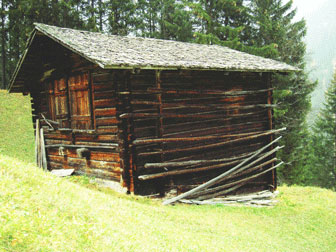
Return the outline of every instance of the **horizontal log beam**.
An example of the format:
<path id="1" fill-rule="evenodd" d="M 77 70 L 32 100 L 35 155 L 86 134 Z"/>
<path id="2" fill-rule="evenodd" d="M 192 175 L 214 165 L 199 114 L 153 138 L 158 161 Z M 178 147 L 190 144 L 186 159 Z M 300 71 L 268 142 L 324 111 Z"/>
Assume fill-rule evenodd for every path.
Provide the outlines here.
<path id="1" fill-rule="evenodd" d="M 48 144 L 50 145 L 45 145 L 45 148 L 57 148 L 61 147 L 74 148 L 83 148 L 100 149 L 107 149 L 116 150 L 118 148 L 118 144 L 104 145 L 94 145 L 96 146 L 90 145 L 80 145 L 62 144 Z"/>
<path id="2" fill-rule="evenodd" d="M 200 191 L 208 188 L 217 183 L 221 180 L 240 168 L 242 167 L 248 162 L 268 148 L 274 144 L 282 138 L 281 136 L 266 145 L 258 150 L 251 156 L 245 159 L 240 163 L 234 167 L 227 171 L 199 186 L 191 190 L 177 196 L 173 198 L 167 200 L 162 203 L 165 205 L 170 204 L 179 200 L 190 196 Z"/>
<path id="3" fill-rule="evenodd" d="M 242 159 L 240 159 L 238 160 L 221 164 L 217 165 L 203 167 L 190 169 L 177 170 L 164 172 L 146 175 L 144 175 L 138 176 L 138 179 L 141 180 L 148 180 L 160 178 L 168 176 L 172 176 L 186 174 L 192 173 L 206 171 L 221 168 L 236 164 L 242 161 Z"/>
<path id="4" fill-rule="evenodd" d="M 257 90 L 246 90 L 234 91 L 204 90 L 186 90 L 166 89 L 162 89 L 148 88 L 147 90 L 143 91 L 136 91 L 130 92 L 128 91 L 118 92 L 119 95 L 131 95 L 129 94 L 135 95 L 156 94 L 178 94 L 203 95 L 210 95 L 229 96 L 234 96 L 245 95 L 263 93 L 274 90 L 274 88 Z"/>
<path id="5" fill-rule="evenodd" d="M 170 138 L 166 138 L 146 139 L 141 139 L 133 141 L 133 144 L 136 145 L 147 144 L 154 143 L 158 143 L 167 142 L 165 143 L 172 142 L 187 142 L 192 141 L 190 142 L 197 141 L 209 140 L 218 139 L 222 139 L 236 137 L 240 137 L 266 133 L 270 132 L 268 131 L 265 132 L 259 131 L 256 132 L 252 132 L 236 134 L 222 135 L 205 136 L 195 137 L 188 137 Z M 270 134 L 275 133 L 273 130 Z"/>
<path id="6" fill-rule="evenodd" d="M 218 113 L 218 112 L 222 112 L 220 111 L 211 111 L 207 112 L 190 114 L 183 114 L 165 113 L 161 114 L 153 113 L 124 113 L 119 116 L 121 119 L 134 118 L 189 118 L 212 119 L 216 118 L 221 119 L 219 114 Z M 235 117 L 240 117 L 254 115 L 259 113 L 257 112 L 248 112 L 250 113 L 246 113 L 230 115 L 230 118 Z M 216 113 L 218 114 L 209 114 L 211 113 Z"/>
<path id="7" fill-rule="evenodd" d="M 220 147 L 225 145 L 234 143 L 247 140 L 251 140 L 257 138 L 265 136 L 272 134 L 277 133 L 286 129 L 287 128 L 280 128 L 282 129 L 275 130 L 271 130 L 265 133 L 243 137 L 240 138 L 227 141 L 213 144 L 204 145 L 192 147 L 183 148 L 167 150 L 163 151 L 159 151 L 140 153 L 137 155 L 141 156 L 145 156 L 161 154 L 161 153 L 165 154 L 179 152 L 192 151 L 209 149 L 210 148 Z"/>
<path id="8" fill-rule="evenodd" d="M 179 167 L 183 166 L 198 165 L 211 164 L 223 162 L 232 161 L 243 158 L 248 157 L 248 156 L 253 154 L 253 152 L 249 153 L 234 157 L 230 158 L 215 159 L 209 160 L 195 160 L 175 162 L 171 162 L 153 163 L 146 163 L 144 166 L 144 168 L 149 169 L 158 168 L 156 169 L 163 168 Z"/>
<path id="9" fill-rule="evenodd" d="M 232 91 L 212 90 L 189 90 L 165 89 L 149 88 L 148 87 L 147 92 L 151 93 L 172 94 L 180 94 L 201 95 L 211 95 L 230 96 L 245 95 L 263 93 L 273 90 L 274 90 L 274 88 L 255 90 L 246 90 Z"/>
<path id="10" fill-rule="evenodd" d="M 137 178 L 140 180 L 146 180 L 155 179 L 168 176 L 172 176 L 185 174 L 198 172 L 211 170 L 225 167 L 236 164 L 242 161 L 243 158 L 242 158 L 235 161 L 209 166 L 196 168 L 179 170 L 170 171 L 152 174 L 146 175 L 142 175 Z M 239 172 L 248 168 L 274 153 L 280 149 L 281 149 L 281 147 L 277 147 L 263 155 L 253 162 L 246 166 L 241 168 L 235 172 L 234 172 L 225 178 L 225 179 L 230 176 L 230 177 Z M 222 181 L 223 180 L 219 180 L 218 183 Z M 275 160 L 271 161 L 274 162 Z"/>

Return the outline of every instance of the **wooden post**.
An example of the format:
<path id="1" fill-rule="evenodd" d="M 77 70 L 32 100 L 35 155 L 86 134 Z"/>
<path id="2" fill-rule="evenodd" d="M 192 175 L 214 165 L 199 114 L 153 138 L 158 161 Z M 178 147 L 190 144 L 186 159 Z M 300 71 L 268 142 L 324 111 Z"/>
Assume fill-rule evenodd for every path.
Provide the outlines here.
<path id="1" fill-rule="evenodd" d="M 40 162 L 39 163 L 40 157 L 40 127 L 39 119 L 36 119 L 35 130 L 35 157 L 36 165 L 39 166 Z"/>
<path id="2" fill-rule="evenodd" d="M 273 93 L 271 79 L 271 74 L 269 73 L 268 72 L 266 76 L 267 87 L 269 90 L 267 94 L 267 103 L 268 105 L 272 105 L 273 99 Z M 277 186 L 276 173 L 276 169 L 272 169 L 270 172 L 270 179 L 273 186 L 274 187 L 270 188 L 272 192 L 276 190 Z M 269 107 L 267 111 L 268 113 L 269 126 L 269 130 L 272 130 L 273 128 L 273 111 L 272 107 Z M 273 141 L 274 137 L 273 133 L 271 136 L 270 134 L 270 141 Z M 275 154 L 272 156 L 274 157 L 277 155 Z M 273 166 L 276 164 L 274 163 L 271 165 Z"/>
<path id="3" fill-rule="evenodd" d="M 163 137 L 163 109 L 162 104 L 162 93 L 160 92 L 156 95 L 157 97 L 158 106 L 157 111 L 158 115 L 159 115 L 157 123 L 157 138 L 159 139 Z M 161 85 L 161 72 L 160 70 L 156 70 L 155 74 L 156 78 L 156 88 L 159 90 L 161 90 L 162 86 Z M 164 186 L 166 182 L 165 179 L 162 179 L 158 184 L 160 185 L 158 189 L 159 189 L 161 197 L 162 196 L 164 196 Z M 161 141 L 160 146 L 160 151 L 161 149 L 160 158 L 160 162 L 164 162 L 164 145 Z"/>
<path id="4" fill-rule="evenodd" d="M 45 145 L 44 139 L 44 135 L 43 128 L 41 128 L 40 131 L 40 144 L 41 152 L 40 150 L 41 156 L 41 168 L 44 168 L 42 169 L 47 170 L 47 161 Z"/>
<path id="5" fill-rule="evenodd" d="M 261 153 L 268 148 L 281 139 L 282 138 L 281 136 L 276 139 L 270 143 L 263 147 L 257 151 L 251 156 L 243 161 L 242 162 L 231 169 L 214 178 L 207 182 L 193 189 L 168 200 L 164 201 L 163 204 L 164 205 L 170 204 L 186 197 L 190 196 L 195 193 L 207 188 L 215 184 L 222 179 L 233 172 L 237 170 L 245 164 Z"/>

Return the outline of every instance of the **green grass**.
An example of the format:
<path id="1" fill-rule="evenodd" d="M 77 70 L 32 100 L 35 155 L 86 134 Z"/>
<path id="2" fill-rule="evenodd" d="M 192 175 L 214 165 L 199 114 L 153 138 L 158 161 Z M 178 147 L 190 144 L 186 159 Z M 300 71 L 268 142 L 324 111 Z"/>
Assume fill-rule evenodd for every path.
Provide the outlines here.
<path id="1" fill-rule="evenodd" d="M 33 165 L 7 156 L 0 155 L 0 251 L 196 251 L 336 251 L 336 193 L 325 189 L 297 187 L 280 187 L 279 203 L 273 208 L 232 207 L 218 206 L 191 206 L 187 205 L 163 206 L 157 201 L 118 194 L 105 189 L 98 189 L 88 183 L 86 178 L 80 179 L 81 183 L 74 183 L 70 180 L 57 178 L 40 170 Z"/>
<path id="2" fill-rule="evenodd" d="M 160 201 L 119 194 L 107 189 L 103 189 L 91 183 L 88 177 L 75 177 L 60 179 L 42 171 L 33 164 L 33 136 L 28 99 L 18 95 L 12 96 L 0 91 L 1 117 L 0 134 L 0 251 L 152 251 L 336 251 L 336 193 L 329 190 L 309 187 L 280 187 L 279 202 L 274 208 L 233 207 L 217 206 L 192 206 L 186 205 L 162 206 Z"/>
<path id="3" fill-rule="evenodd" d="M 34 133 L 32 123 L 31 111 L 30 98 L 29 96 L 24 96 L 21 94 L 9 94 L 4 90 L 0 90 L 0 154 L 4 154 L 29 162 L 34 162 Z"/>

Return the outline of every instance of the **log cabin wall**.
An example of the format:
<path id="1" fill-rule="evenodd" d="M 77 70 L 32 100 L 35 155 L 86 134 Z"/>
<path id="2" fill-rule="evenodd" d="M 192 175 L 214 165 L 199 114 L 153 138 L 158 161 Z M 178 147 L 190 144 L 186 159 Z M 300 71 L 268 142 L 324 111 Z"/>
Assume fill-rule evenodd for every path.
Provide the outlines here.
<path id="1" fill-rule="evenodd" d="M 98 71 L 84 71 L 84 73 L 77 73 L 61 79 L 45 81 L 46 91 L 40 93 L 39 99 L 32 94 L 32 100 L 35 107 L 35 100 L 39 100 L 40 104 L 38 114 L 43 113 L 46 117 L 59 123 L 58 129 L 51 130 L 42 119 L 42 124 L 45 128 L 45 142 L 47 150 L 48 169 L 63 169 L 74 168 L 77 172 L 101 178 L 120 181 L 120 161 L 118 145 L 118 126 L 116 118 L 116 101 L 113 95 L 113 86 L 110 80 L 110 73 Z M 76 77 L 81 81 L 91 83 L 79 94 L 71 95 L 71 81 Z M 60 81 L 68 85 L 63 99 L 59 99 L 50 88 L 52 82 L 56 86 Z M 79 114 L 77 110 L 74 116 L 71 114 L 76 108 L 86 112 L 85 118 L 78 121 Z M 66 113 L 57 115 L 50 113 L 53 110 L 61 110 L 56 107 L 66 108 Z M 88 149 L 87 153 L 83 155 L 77 151 L 81 148 Z M 82 96 L 86 99 L 75 99 Z M 53 104 L 49 101 L 53 99 Z"/>
<path id="2" fill-rule="evenodd" d="M 39 119 L 44 130 L 45 143 L 47 152 L 48 169 L 67 169 L 74 168 L 77 173 L 90 175 L 101 178 L 120 181 L 121 177 L 121 164 L 118 143 L 118 123 L 116 117 L 116 99 L 111 72 L 102 70 L 78 55 L 68 50 L 54 42 L 41 36 L 35 43 L 39 48 L 32 44 L 32 54 L 34 53 L 37 61 L 43 62 L 43 72 L 33 82 L 29 87 L 32 107 L 34 128 L 36 119 Z M 41 113 L 47 118 L 58 123 L 53 129 L 44 121 Z M 44 52 L 39 56 L 38 51 Z"/>
<path id="3" fill-rule="evenodd" d="M 242 160 L 245 155 L 254 151 L 270 142 L 271 136 L 267 136 L 230 143 L 225 143 L 235 138 L 219 138 L 224 135 L 237 134 L 255 134 L 272 129 L 272 117 L 270 79 L 270 74 L 214 71 L 162 71 L 148 70 L 135 74 L 131 74 L 126 92 L 119 92 L 119 96 L 125 96 L 123 100 L 128 100 L 128 108 L 120 116 L 125 128 L 128 128 L 129 153 L 130 157 L 129 170 L 132 174 L 135 192 L 141 194 L 162 193 L 175 189 L 182 192 L 207 181 L 229 169 Z M 270 172 L 245 186 L 240 190 L 250 190 L 275 187 L 274 173 Z M 209 160 L 222 159 L 227 161 L 220 164 L 208 162 L 190 165 L 189 161 Z M 259 170 L 265 170 L 273 165 L 270 156 Z M 231 182 L 226 180 L 222 184 Z M 238 173 L 238 177 L 244 176 Z"/>

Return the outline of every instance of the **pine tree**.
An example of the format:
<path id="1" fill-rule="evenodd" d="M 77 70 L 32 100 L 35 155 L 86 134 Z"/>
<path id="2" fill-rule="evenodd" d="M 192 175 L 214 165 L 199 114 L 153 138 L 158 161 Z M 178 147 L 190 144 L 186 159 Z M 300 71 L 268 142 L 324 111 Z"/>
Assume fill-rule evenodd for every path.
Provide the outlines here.
<path id="1" fill-rule="evenodd" d="M 308 137 L 307 125 L 305 121 L 306 116 L 310 108 L 310 96 L 309 96 L 316 84 L 309 81 L 305 69 L 305 44 L 303 40 L 306 33 L 305 21 L 301 20 L 297 22 L 292 22 L 297 10 L 292 10 L 292 0 L 283 5 L 282 0 L 256 0 L 251 2 L 249 6 L 251 19 L 250 34 L 251 38 L 249 43 L 253 53 L 266 57 L 282 61 L 295 66 L 303 70 L 287 75 L 276 75 L 272 83 L 276 89 L 274 92 L 274 100 L 279 106 L 275 111 L 275 122 L 278 127 L 287 127 L 282 143 L 286 147 L 278 153 L 280 157 L 286 164 L 280 170 L 281 177 L 288 183 L 295 183 L 297 178 L 301 176 L 302 170 L 302 164 L 305 158 L 302 149 L 304 146 L 304 139 Z"/>
<path id="2" fill-rule="evenodd" d="M 160 33 L 160 29 L 159 24 L 160 21 L 159 14 L 161 6 L 161 0 L 138 0 L 137 3 L 136 9 L 137 25 L 136 34 L 143 37 L 158 38 Z"/>
<path id="3" fill-rule="evenodd" d="M 105 6 L 107 10 L 108 22 L 108 29 L 109 33 L 116 35 L 126 35 L 134 31 L 135 27 L 135 5 L 132 0 L 112 0 L 114 1 L 109 1 L 105 3 Z"/>
<path id="4" fill-rule="evenodd" d="M 0 15 L 1 21 L 1 28 L 0 26 L 1 32 L 1 60 L 0 65 L 1 63 L 1 70 L 0 68 L 1 73 L 1 77 L 0 90 L 1 88 L 5 89 L 7 86 L 7 66 L 6 68 L 7 62 L 6 63 L 7 55 L 7 26 L 6 28 L 7 21 L 6 23 L 7 17 L 7 13 L 6 9 L 8 4 L 6 1 L 2 0 L 1 3 L 1 11 Z"/>
<path id="5" fill-rule="evenodd" d="M 193 1 L 189 1 L 188 6 L 190 9 L 193 16 L 193 21 L 195 28 L 194 34 L 195 42 L 205 44 L 218 44 L 230 47 L 234 49 L 242 50 L 246 50 L 244 47 L 244 42 L 246 39 L 245 28 L 248 24 L 249 20 L 247 10 L 243 3 L 243 0 L 197 0 Z"/>
<path id="6" fill-rule="evenodd" d="M 181 41 L 191 41 L 193 37 L 191 19 L 190 12 L 186 10 L 186 7 L 183 2 L 179 2 L 174 0 L 166 0 L 160 2 L 159 15 L 159 31 L 158 38 L 165 39 Z"/>
<path id="7" fill-rule="evenodd" d="M 315 185 L 336 190 L 336 68 L 335 70 L 334 77 L 326 93 L 326 102 L 317 119 L 314 124 L 313 129 L 312 143 L 313 149 L 313 154 L 311 162 L 312 175 L 312 183 Z"/>
<path id="8" fill-rule="evenodd" d="M 28 37 L 32 31 L 34 22 L 37 22 L 49 24 L 74 28 L 87 28 L 88 26 L 82 18 L 83 14 L 78 11 L 82 11 L 82 2 L 78 0 L 61 1 L 57 0 L 43 0 L 39 1 L 33 0 L 10 0 L 6 7 L 6 43 L 7 49 L 5 53 L 6 71 L 11 76 L 22 53 Z"/>

